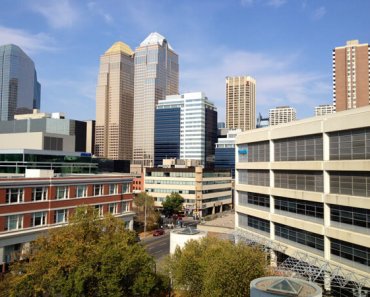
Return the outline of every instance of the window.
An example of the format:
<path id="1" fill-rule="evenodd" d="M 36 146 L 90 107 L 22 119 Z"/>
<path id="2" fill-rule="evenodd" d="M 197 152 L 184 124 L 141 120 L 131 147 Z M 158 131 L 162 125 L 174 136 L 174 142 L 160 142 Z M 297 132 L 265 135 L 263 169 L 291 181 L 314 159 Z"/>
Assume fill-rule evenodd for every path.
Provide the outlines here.
<path id="1" fill-rule="evenodd" d="M 261 194 L 257 193 L 247 192 L 239 192 L 239 205 L 245 205 L 243 206 L 254 205 L 269 208 L 270 206 L 270 199 L 268 195 Z"/>
<path id="2" fill-rule="evenodd" d="M 54 214 L 54 223 L 64 223 L 68 221 L 68 211 L 67 209 L 64 209 L 60 210 L 56 210 Z"/>
<path id="3" fill-rule="evenodd" d="M 275 187 L 280 188 L 284 188 L 298 190 L 319 192 L 323 192 L 323 173 L 319 171 L 290 171 L 276 170 L 274 176 L 275 174 Z"/>
<path id="4" fill-rule="evenodd" d="M 115 184 L 110 184 L 109 187 L 109 194 L 117 194 L 117 185 Z"/>
<path id="5" fill-rule="evenodd" d="M 278 210 L 284 211 L 301 215 L 309 216 L 317 218 L 323 218 L 323 204 L 317 202 L 294 199 L 279 197 L 275 197 L 275 209 Z"/>
<path id="6" fill-rule="evenodd" d="M 125 183 L 123 184 L 122 185 L 122 193 L 129 193 L 130 189 L 130 184 L 129 183 Z"/>
<path id="7" fill-rule="evenodd" d="M 252 216 L 243 214 L 242 213 L 238 213 L 238 221 L 239 227 L 247 228 L 248 230 L 248 227 L 258 230 L 268 233 L 270 233 L 270 222 L 267 220 L 266 220 Z"/>
<path id="8" fill-rule="evenodd" d="M 13 230 L 22 229 L 23 227 L 23 215 L 10 215 L 12 216 L 8 216 L 7 219 L 5 227 L 5 230 Z"/>
<path id="9" fill-rule="evenodd" d="M 365 228 L 370 228 L 370 209 L 359 208 L 351 207 L 336 205 L 330 205 L 331 215 L 331 220 L 337 222 L 343 223 L 345 224 L 357 226 Z"/>
<path id="10" fill-rule="evenodd" d="M 103 215 L 103 205 L 95 205 L 95 209 L 97 212 L 98 216 L 102 217 Z"/>
<path id="11" fill-rule="evenodd" d="M 370 172 L 351 172 L 339 171 L 337 172 L 329 172 L 330 176 L 330 192 L 336 194 L 349 195 L 366 197 L 370 197 Z"/>
<path id="12" fill-rule="evenodd" d="M 109 206 L 109 213 L 113 214 L 117 214 L 117 203 L 110 203 Z"/>
<path id="13" fill-rule="evenodd" d="M 10 204 L 11 203 L 18 203 L 23 202 L 24 197 L 24 193 L 23 188 L 11 188 L 6 190 L 6 203 Z"/>
<path id="14" fill-rule="evenodd" d="M 122 201 L 121 207 L 122 211 L 123 212 L 121 213 L 126 212 L 130 211 L 130 202 L 126 201 Z"/>
<path id="15" fill-rule="evenodd" d="M 85 185 L 78 185 L 76 188 L 76 197 L 86 197 L 87 195 L 87 186 Z"/>
<path id="16" fill-rule="evenodd" d="M 45 225 L 46 223 L 46 212 L 35 212 L 37 213 L 33 213 L 31 219 L 31 227 L 40 226 Z"/>
<path id="17" fill-rule="evenodd" d="M 56 194 L 56 199 L 58 200 L 63 199 L 67 199 L 68 197 L 68 187 L 66 186 L 59 186 L 61 187 L 57 187 Z"/>
<path id="18" fill-rule="evenodd" d="M 48 189 L 45 187 L 37 187 L 32 189 L 32 201 L 39 201 L 46 200 L 47 198 Z"/>
<path id="19" fill-rule="evenodd" d="M 94 196 L 99 196 L 103 195 L 103 185 L 94 185 Z"/>
<path id="20" fill-rule="evenodd" d="M 370 266 L 370 248 L 354 244 L 339 240 L 335 239 L 331 239 L 331 254 L 338 256 L 345 259 L 359 263 L 363 265 Z"/>
<path id="21" fill-rule="evenodd" d="M 242 184 L 254 185 L 265 186 L 269 186 L 270 183 L 269 172 L 268 170 L 240 170 L 238 171 L 239 175 L 239 183 Z"/>

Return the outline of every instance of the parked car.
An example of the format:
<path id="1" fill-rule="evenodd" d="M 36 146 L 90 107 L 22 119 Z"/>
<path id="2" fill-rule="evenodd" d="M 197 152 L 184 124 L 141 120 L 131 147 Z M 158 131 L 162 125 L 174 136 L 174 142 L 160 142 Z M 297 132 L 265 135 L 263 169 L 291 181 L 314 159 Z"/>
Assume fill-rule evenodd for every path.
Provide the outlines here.
<path id="1" fill-rule="evenodd" d="M 159 236 L 164 234 L 165 233 L 164 229 L 157 229 L 153 231 L 153 236 Z"/>

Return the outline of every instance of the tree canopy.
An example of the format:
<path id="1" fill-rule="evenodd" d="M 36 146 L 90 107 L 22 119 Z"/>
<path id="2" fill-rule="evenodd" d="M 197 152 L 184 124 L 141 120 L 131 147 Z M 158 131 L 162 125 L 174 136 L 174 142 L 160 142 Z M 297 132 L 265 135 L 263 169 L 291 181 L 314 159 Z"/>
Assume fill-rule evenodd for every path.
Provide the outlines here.
<path id="1" fill-rule="evenodd" d="M 77 209 L 68 226 L 52 229 L 44 236 L 40 237 L 31 244 L 31 248 L 26 256 L 27 261 L 20 261 L 13 264 L 11 270 L 6 279 L 7 291 L 2 293 L 8 296 L 119 296 L 163 296 L 165 290 L 164 285 L 168 281 L 157 275 L 154 268 L 155 263 L 152 257 L 147 254 L 143 247 L 135 242 L 135 233 L 125 229 L 124 222 L 111 216 L 100 219 L 94 209 L 90 207 Z"/>
<path id="2" fill-rule="evenodd" d="M 175 213 L 177 213 L 182 210 L 183 206 L 184 198 L 178 193 L 172 192 L 171 194 L 166 196 L 166 200 L 162 202 L 163 210 L 164 214 L 169 217 L 170 216 L 171 216 Z"/>
<path id="3" fill-rule="evenodd" d="M 196 297 L 222 296 L 235 297 L 249 296 L 250 282 L 254 279 L 266 275 L 266 261 L 264 252 L 256 247 L 250 247 L 241 243 L 235 245 L 228 241 L 206 237 L 199 241 L 190 240 L 183 249 L 178 248 L 168 261 L 168 269 L 173 280 L 175 289 L 179 292 L 181 296 Z"/>
<path id="4" fill-rule="evenodd" d="M 154 200 L 154 198 L 147 193 L 146 192 L 142 192 L 137 195 L 135 195 L 134 199 L 134 203 L 137 208 L 136 211 L 136 220 L 143 224 L 145 219 L 145 211 L 146 213 L 147 224 L 148 230 L 155 228 L 157 228 L 159 219 L 159 213 L 155 211 Z"/>

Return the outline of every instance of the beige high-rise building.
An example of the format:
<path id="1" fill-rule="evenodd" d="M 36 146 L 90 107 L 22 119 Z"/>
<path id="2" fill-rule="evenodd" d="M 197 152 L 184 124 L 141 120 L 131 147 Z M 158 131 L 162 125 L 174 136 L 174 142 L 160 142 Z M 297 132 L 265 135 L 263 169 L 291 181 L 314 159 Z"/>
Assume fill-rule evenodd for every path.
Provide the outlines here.
<path id="1" fill-rule="evenodd" d="M 347 41 L 346 46 L 336 47 L 333 51 L 333 103 L 335 111 L 340 111 L 370 105 L 370 49 L 369 44 L 359 44 L 358 40 Z"/>
<path id="2" fill-rule="evenodd" d="M 315 116 L 320 116 L 334 113 L 334 107 L 335 106 L 326 104 L 324 105 L 320 105 L 315 107 Z"/>
<path id="3" fill-rule="evenodd" d="M 234 77 L 226 77 L 226 127 L 230 129 L 240 129 L 243 131 L 254 129 L 256 126 L 256 80 L 249 76 L 238 76 Z"/>
<path id="4" fill-rule="evenodd" d="M 122 42 L 117 42 L 100 57 L 100 69 L 98 79 L 96 98 L 96 119 L 95 156 L 114 159 L 132 160 L 133 118 L 134 78 L 134 53 L 129 46 Z"/>
<path id="5" fill-rule="evenodd" d="M 283 106 L 279 107 L 273 108 L 269 110 L 269 124 L 270 126 L 277 125 L 290 122 L 296 120 L 296 109 L 288 106 Z"/>
<path id="6" fill-rule="evenodd" d="M 133 163 L 145 166 L 153 166 L 154 162 L 154 136 L 155 110 L 158 100 L 164 100 L 167 95 L 174 95 L 179 93 L 179 71 L 178 56 L 163 36 L 156 32 L 149 35 L 140 45 L 135 51 L 135 76 L 134 113 L 134 127 L 133 150 Z"/>

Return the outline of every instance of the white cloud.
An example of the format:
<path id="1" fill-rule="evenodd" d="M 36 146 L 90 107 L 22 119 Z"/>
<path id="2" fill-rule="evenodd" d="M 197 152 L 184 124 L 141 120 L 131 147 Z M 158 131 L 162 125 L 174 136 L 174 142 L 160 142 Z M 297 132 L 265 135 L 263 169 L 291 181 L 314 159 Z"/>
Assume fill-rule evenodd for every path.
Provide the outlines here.
<path id="1" fill-rule="evenodd" d="M 34 0 L 31 3 L 31 9 L 45 17 L 50 26 L 57 29 L 61 28 L 65 28 L 72 27 L 79 20 L 80 16 L 78 12 L 77 8 L 72 6 L 69 0 L 50 0 L 46 1 Z"/>
<path id="2" fill-rule="evenodd" d="M 322 6 L 318 8 L 313 12 L 312 18 L 315 20 L 318 20 L 325 16 L 327 11 L 326 12 L 326 8 L 323 6 Z"/>
<path id="3" fill-rule="evenodd" d="M 270 0 L 265 3 L 269 6 L 272 6 L 277 8 L 285 4 L 286 2 L 286 0 Z"/>
<path id="4" fill-rule="evenodd" d="M 0 26 L 0 44 L 8 44 L 12 43 L 17 45 L 27 52 L 35 52 L 55 50 L 57 49 L 52 45 L 54 41 L 51 37 L 44 33 L 32 34 L 24 30 L 17 29 Z"/>
<path id="5" fill-rule="evenodd" d="M 293 68 L 300 58 L 300 54 L 294 53 L 283 57 L 276 55 L 269 55 L 244 51 L 231 51 L 225 49 L 221 51 L 216 51 L 218 56 L 212 55 L 207 57 L 212 60 L 211 66 L 195 66 L 191 69 L 181 69 L 181 92 L 204 91 L 210 100 L 215 103 L 218 108 L 219 117 L 222 121 L 225 116 L 225 76 L 248 75 L 254 77 L 257 81 L 257 111 L 263 114 L 267 114 L 268 109 L 282 104 L 297 106 L 304 113 L 313 113 L 314 104 L 330 102 L 330 98 L 326 97 L 330 94 L 331 86 L 322 82 L 326 77 L 319 73 L 298 71 Z"/>
<path id="6" fill-rule="evenodd" d="M 89 2 L 88 2 L 87 6 L 88 8 L 92 13 L 102 17 L 104 21 L 108 24 L 112 24 L 114 20 L 112 16 L 108 13 L 103 10 L 103 9 L 99 7 L 97 3 L 93 1 Z"/>

